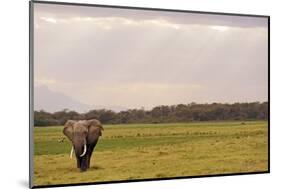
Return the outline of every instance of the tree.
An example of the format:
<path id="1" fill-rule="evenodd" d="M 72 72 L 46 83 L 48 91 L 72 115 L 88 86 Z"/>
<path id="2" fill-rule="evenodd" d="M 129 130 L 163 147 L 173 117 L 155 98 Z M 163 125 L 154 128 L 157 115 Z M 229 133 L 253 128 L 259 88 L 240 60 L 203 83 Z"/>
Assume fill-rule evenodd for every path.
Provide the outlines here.
<path id="1" fill-rule="evenodd" d="M 75 120 L 84 119 L 99 119 L 103 124 L 138 123 L 160 123 L 183 122 L 197 121 L 220 120 L 268 120 L 268 102 L 254 102 L 250 103 L 243 103 L 225 104 L 221 103 L 203 104 L 198 104 L 194 103 L 173 105 L 169 106 L 165 105 L 157 106 L 147 111 L 143 108 L 139 109 L 130 109 L 125 111 L 117 112 L 110 110 L 103 109 L 95 110 L 91 110 L 85 113 L 79 113 L 66 109 L 52 113 L 46 112 L 43 110 L 35 111 L 34 120 L 35 127 L 36 126 L 62 125 L 69 119 Z"/>

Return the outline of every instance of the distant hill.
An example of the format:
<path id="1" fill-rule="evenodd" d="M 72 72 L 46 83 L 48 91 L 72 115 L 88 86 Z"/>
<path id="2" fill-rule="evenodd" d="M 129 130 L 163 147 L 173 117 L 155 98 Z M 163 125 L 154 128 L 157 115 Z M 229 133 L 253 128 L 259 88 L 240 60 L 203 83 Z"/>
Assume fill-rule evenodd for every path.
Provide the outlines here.
<path id="1" fill-rule="evenodd" d="M 94 105 L 93 104 L 92 109 L 101 109 L 112 110 L 116 112 L 125 111 L 129 109 L 121 106 L 106 106 L 98 105 Z"/>
<path id="2" fill-rule="evenodd" d="M 44 110 L 49 112 L 53 112 L 58 111 L 65 109 L 74 110 L 78 112 L 84 112 L 89 110 L 90 108 L 91 107 L 78 101 L 64 94 L 50 90 L 47 86 L 37 86 L 35 87 L 34 88 L 34 106 L 35 110 Z"/>
<path id="3" fill-rule="evenodd" d="M 127 110 L 127 108 L 119 106 L 112 106 L 92 105 L 88 105 L 81 102 L 66 95 L 62 93 L 56 92 L 51 90 L 46 86 L 40 85 L 42 86 L 35 86 L 34 89 L 34 107 L 36 111 L 43 110 L 49 112 L 53 112 L 60 111 L 64 109 L 74 110 L 75 111 L 81 113 L 86 112 L 92 109 L 103 109 L 112 110 L 117 112 Z"/>

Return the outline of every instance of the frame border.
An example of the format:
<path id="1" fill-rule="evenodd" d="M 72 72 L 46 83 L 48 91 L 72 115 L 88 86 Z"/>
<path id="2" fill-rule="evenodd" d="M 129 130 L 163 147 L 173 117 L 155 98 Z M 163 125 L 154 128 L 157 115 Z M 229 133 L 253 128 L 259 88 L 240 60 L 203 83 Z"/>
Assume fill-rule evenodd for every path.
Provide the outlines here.
<path id="1" fill-rule="evenodd" d="M 55 1 L 50 1 L 30 0 L 29 3 L 29 188 L 42 188 L 61 187 L 74 186 L 97 185 L 102 184 L 125 183 L 149 181 L 173 180 L 180 179 L 201 178 L 216 177 L 231 176 L 248 175 L 263 174 L 270 173 L 270 15 L 248 14 L 232 13 L 218 12 L 196 11 L 189 10 L 171 9 L 158 8 L 140 7 L 127 6 L 113 5 L 93 4 L 83 3 L 59 2 Z M 268 32 L 268 97 L 268 160 L 268 166 L 266 171 L 249 172 L 231 173 L 214 174 L 206 175 L 182 176 L 175 177 L 157 178 L 138 179 L 130 180 L 102 181 L 94 182 L 62 184 L 40 185 L 35 186 L 33 182 L 34 170 L 34 146 L 33 142 L 34 118 L 34 57 L 34 4 L 50 4 L 54 5 L 77 6 L 95 7 L 106 8 L 113 8 L 126 9 L 156 11 L 176 12 L 201 14 L 222 15 L 235 16 L 254 17 L 267 18 L 268 26 L 267 30 Z"/>
<path id="2" fill-rule="evenodd" d="M 29 1 L 29 188 L 33 188 L 34 165 L 34 135 L 33 137 L 34 129 L 34 93 L 33 95 L 34 89 L 34 79 L 33 81 L 34 72 L 33 68 L 34 64 L 34 5 L 32 1 Z"/>

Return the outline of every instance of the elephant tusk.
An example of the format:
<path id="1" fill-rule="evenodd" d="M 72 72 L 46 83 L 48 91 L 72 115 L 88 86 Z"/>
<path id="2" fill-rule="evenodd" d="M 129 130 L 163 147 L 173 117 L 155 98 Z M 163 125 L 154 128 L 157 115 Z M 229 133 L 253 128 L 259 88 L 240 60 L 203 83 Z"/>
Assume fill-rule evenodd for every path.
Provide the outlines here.
<path id="1" fill-rule="evenodd" d="M 73 153 L 73 146 L 72 146 L 70 154 L 70 159 L 72 159 Z"/>
<path id="2" fill-rule="evenodd" d="M 86 154 L 87 148 L 86 143 L 84 146 L 84 149 L 83 153 L 79 156 L 82 157 Z"/>

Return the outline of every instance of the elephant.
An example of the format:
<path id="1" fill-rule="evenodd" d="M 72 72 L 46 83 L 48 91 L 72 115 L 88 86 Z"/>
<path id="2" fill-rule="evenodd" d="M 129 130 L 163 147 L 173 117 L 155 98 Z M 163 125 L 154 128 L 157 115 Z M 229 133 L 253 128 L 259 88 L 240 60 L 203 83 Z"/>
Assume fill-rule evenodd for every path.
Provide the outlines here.
<path id="1" fill-rule="evenodd" d="M 69 120 L 65 123 L 63 131 L 63 134 L 69 139 L 72 144 L 72 150 L 71 148 L 70 158 L 72 158 L 73 151 L 74 149 L 76 157 L 77 163 L 77 168 L 79 168 L 81 172 L 86 171 L 90 166 L 90 160 L 94 149 L 97 143 L 99 138 L 102 134 L 103 127 L 100 122 L 101 121 L 94 119 L 90 119 L 92 120 Z"/>

